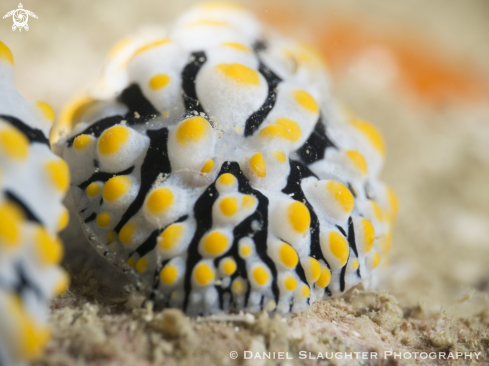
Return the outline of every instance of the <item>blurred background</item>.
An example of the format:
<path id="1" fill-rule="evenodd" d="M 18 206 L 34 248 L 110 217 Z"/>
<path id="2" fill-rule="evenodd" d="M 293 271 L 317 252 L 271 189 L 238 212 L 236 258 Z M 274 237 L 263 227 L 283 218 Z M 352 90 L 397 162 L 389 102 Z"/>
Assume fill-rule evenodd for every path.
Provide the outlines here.
<path id="1" fill-rule="evenodd" d="M 483 298 L 489 291 L 489 0 L 412 0 L 408 1 L 362 0 L 263 0 L 242 2 L 260 18 L 280 31 L 315 47 L 328 63 L 333 82 L 333 94 L 359 116 L 376 124 L 384 134 L 388 151 L 383 177 L 398 193 L 401 205 L 394 237 L 392 258 L 382 285 L 406 304 L 423 302 L 431 306 L 451 309 L 455 314 L 489 307 Z M 37 14 L 38 19 L 29 19 L 29 32 L 12 31 L 12 18 L 0 20 L 0 37 L 11 49 L 15 57 L 17 86 L 26 99 L 47 101 L 58 113 L 64 103 L 91 80 L 101 68 L 106 54 L 116 41 L 144 26 L 167 24 L 196 1 L 188 0 L 146 0 L 132 1 L 110 0 L 26 0 L 23 7 Z M 17 8 L 18 0 L 1 0 L 0 15 Z M 461 304 L 462 300 L 472 297 L 473 301 Z"/>

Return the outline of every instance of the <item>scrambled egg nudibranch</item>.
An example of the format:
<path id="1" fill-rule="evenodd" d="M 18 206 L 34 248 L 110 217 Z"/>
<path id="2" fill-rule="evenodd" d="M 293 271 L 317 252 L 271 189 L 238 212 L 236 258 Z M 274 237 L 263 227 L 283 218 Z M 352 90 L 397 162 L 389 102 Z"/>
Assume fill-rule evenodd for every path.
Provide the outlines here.
<path id="1" fill-rule="evenodd" d="M 19 365 L 40 355 L 45 344 L 49 340 L 50 332 L 47 323 L 49 312 L 48 301 L 65 290 L 68 285 L 68 276 L 58 265 L 63 255 L 63 247 L 57 235 L 68 223 L 69 217 L 68 212 L 61 203 L 70 185 L 69 170 L 65 162 L 51 152 L 48 137 L 49 131 L 54 120 L 54 113 L 51 107 L 43 102 L 31 103 L 25 100 L 16 89 L 14 84 L 13 55 L 4 43 L 0 42 L 0 365 Z"/>
<path id="2" fill-rule="evenodd" d="M 108 261 L 133 278 L 138 287 L 159 307 L 176 307 L 193 316 L 241 310 L 254 312 L 264 309 L 285 313 L 301 311 L 313 301 L 342 294 L 359 283 L 375 284 L 382 262 L 386 263 L 390 245 L 391 231 L 397 205 L 394 192 L 377 179 L 384 161 L 385 149 L 383 139 L 375 127 L 346 113 L 330 96 L 328 75 L 320 58 L 308 47 L 265 30 L 251 14 L 239 6 L 224 4 L 201 4 L 182 16 L 167 33 L 145 33 L 124 40 L 112 51 L 99 81 L 90 89 L 67 106 L 52 136 L 57 151 L 68 163 L 72 177 L 70 192 L 90 242 Z"/>

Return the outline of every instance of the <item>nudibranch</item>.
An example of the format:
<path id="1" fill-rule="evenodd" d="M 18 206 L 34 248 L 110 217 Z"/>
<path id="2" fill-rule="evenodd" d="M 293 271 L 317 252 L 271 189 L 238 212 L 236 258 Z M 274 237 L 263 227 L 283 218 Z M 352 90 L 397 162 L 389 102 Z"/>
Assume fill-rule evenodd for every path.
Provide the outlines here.
<path id="1" fill-rule="evenodd" d="M 67 225 L 69 218 L 68 212 L 62 204 L 62 200 L 69 188 L 69 169 L 65 162 L 51 152 L 48 136 L 54 117 L 53 109 L 44 102 L 31 103 L 26 101 L 14 87 L 13 55 L 4 43 L 0 42 L 0 365 L 18 365 L 39 355 L 50 334 L 47 323 L 49 312 L 48 302 L 51 298 L 64 291 L 68 284 L 68 276 L 58 265 L 62 258 L 63 248 L 57 234 Z"/>
<path id="2" fill-rule="evenodd" d="M 52 138 L 57 140 L 56 151 L 68 163 L 72 179 L 70 190 L 76 210 L 91 244 L 111 263 L 134 279 L 136 285 L 159 307 L 178 307 L 191 316 L 243 310 L 254 312 L 264 309 L 284 313 L 301 311 L 313 301 L 342 294 L 359 283 L 370 285 L 376 282 L 380 265 L 389 253 L 391 226 L 397 207 L 393 191 L 377 179 L 386 153 L 384 143 L 379 131 L 369 123 L 351 116 L 332 99 L 329 92 L 329 79 L 323 61 L 308 47 L 265 30 L 251 14 L 239 6 L 225 3 L 199 5 L 182 16 L 167 33 L 145 33 L 126 39 L 113 50 L 99 80 L 84 94 L 68 105 Z"/>

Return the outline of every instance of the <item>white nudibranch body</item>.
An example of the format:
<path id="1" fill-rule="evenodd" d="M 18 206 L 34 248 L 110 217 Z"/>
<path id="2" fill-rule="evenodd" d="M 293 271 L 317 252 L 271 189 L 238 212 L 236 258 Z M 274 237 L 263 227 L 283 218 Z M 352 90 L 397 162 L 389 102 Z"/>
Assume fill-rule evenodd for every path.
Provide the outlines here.
<path id="1" fill-rule="evenodd" d="M 379 132 L 369 123 L 348 116 L 330 97 L 328 89 L 329 78 L 320 58 L 305 46 L 265 31 L 253 16 L 241 7 L 227 4 L 203 4 L 183 15 L 169 32 L 128 38 L 113 52 L 99 82 L 83 96 L 66 108 L 57 131 L 64 130 L 55 149 L 69 164 L 72 177 L 71 192 L 79 216 L 93 245 L 110 262 L 132 276 L 138 286 L 158 307 L 178 307 L 191 315 L 210 314 L 224 311 L 274 309 L 281 313 L 300 311 L 316 300 L 341 294 L 359 283 L 374 284 L 382 262 L 386 263 L 396 205 L 395 194 L 377 179 L 384 159 L 384 144 Z"/>
<path id="2" fill-rule="evenodd" d="M 57 235 L 67 224 L 69 219 L 68 212 L 62 204 L 62 200 L 69 187 L 69 171 L 65 162 L 51 152 L 48 137 L 49 130 L 54 119 L 54 112 L 50 106 L 43 102 L 31 103 L 26 101 L 14 87 L 13 55 L 6 45 L 0 42 L 0 365 L 21 365 L 39 355 L 51 335 L 47 324 L 49 312 L 48 302 L 51 298 L 65 290 L 68 284 L 68 277 L 58 265 L 63 255 L 63 247 Z"/>

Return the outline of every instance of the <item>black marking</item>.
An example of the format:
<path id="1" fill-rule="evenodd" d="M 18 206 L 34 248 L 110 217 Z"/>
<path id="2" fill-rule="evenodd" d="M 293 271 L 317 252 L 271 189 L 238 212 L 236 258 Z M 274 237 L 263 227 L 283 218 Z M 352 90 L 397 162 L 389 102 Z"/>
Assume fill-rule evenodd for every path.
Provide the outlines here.
<path id="1" fill-rule="evenodd" d="M 258 53 L 267 49 L 267 45 L 264 40 L 257 40 L 253 46 L 253 50 L 256 52 L 254 53 Z"/>
<path id="2" fill-rule="evenodd" d="M 310 235 L 311 241 L 310 252 L 310 256 L 318 260 L 323 259 L 327 266 L 330 267 L 321 250 L 319 237 L 320 233 L 320 226 L 318 218 L 313 206 L 308 201 L 301 187 L 301 183 L 302 179 L 312 176 L 317 177 L 314 173 L 301 163 L 296 161 L 290 160 L 290 173 L 288 178 L 286 187 L 282 189 L 282 192 L 290 196 L 294 199 L 305 204 L 309 211 L 311 216 Z"/>
<path id="3" fill-rule="evenodd" d="M 346 239 L 347 235 L 345 231 L 341 226 L 337 225 L 336 224 L 336 228 L 343 234 L 343 237 L 344 235 Z"/>
<path id="4" fill-rule="evenodd" d="M 349 245 L 353 250 L 357 258 L 358 258 L 358 253 L 356 243 L 354 227 L 351 216 L 350 216 L 348 220 L 348 241 Z"/>
<path id="5" fill-rule="evenodd" d="M 38 142 L 46 145 L 50 147 L 49 141 L 48 139 L 41 130 L 31 127 L 20 120 L 12 116 L 0 115 L 0 117 L 10 123 L 14 127 L 21 131 L 31 143 Z"/>
<path id="6" fill-rule="evenodd" d="M 129 112 L 126 114 L 125 118 L 134 123 L 143 123 L 161 114 L 158 111 L 144 95 L 138 85 L 134 83 L 129 86 L 121 92 L 117 99 L 120 102 L 124 104 L 129 108 Z M 139 118 L 135 118 L 135 113 L 139 113 Z M 133 119 L 139 120 L 137 122 Z"/>
<path id="7" fill-rule="evenodd" d="M 99 168 L 99 163 L 97 159 L 94 159 L 93 161 L 93 165 L 95 168 Z"/>
<path id="8" fill-rule="evenodd" d="M 355 199 L 357 196 L 357 194 L 355 190 L 350 183 L 347 183 L 347 187 Z"/>
<path id="9" fill-rule="evenodd" d="M 295 270 L 297 274 L 303 283 L 308 284 L 304 270 L 300 262 L 300 260 Z"/>
<path id="10" fill-rule="evenodd" d="M 328 288 L 330 287 L 326 287 L 325 289 L 325 293 L 330 297 L 332 296 L 332 293 L 330 289 Z"/>
<path id="11" fill-rule="evenodd" d="M 345 281 L 346 269 L 347 265 L 345 264 L 346 265 L 342 267 L 340 277 L 340 290 L 342 293 L 345 289 Z"/>
<path id="12" fill-rule="evenodd" d="M 190 55 L 189 60 L 187 64 L 184 68 L 182 72 L 182 95 L 185 107 L 187 113 L 192 113 L 195 111 L 199 113 L 199 114 L 205 112 L 201 104 L 198 99 L 195 88 L 195 80 L 200 69 L 207 60 L 205 52 L 200 52 L 194 52 Z"/>
<path id="13" fill-rule="evenodd" d="M 326 149 L 329 147 L 336 147 L 332 141 L 328 137 L 325 125 L 322 120 L 321 114 L 311 135 L 309 137 L 307 141 L 298 149 L 297 153 L 300 157 L 303 162 L 308 165 L 320 160 L 324 159 Z"/>
<path id="14" fill-rule="evenodd" d="M 88 223 L 96 219 L 97 214 L 94 211 L 92 214 L 87 217 L 84 221 L 86 223 Z"/>
<path id="15" fill-rule="evenodd" d="M 15 270 L 17 274 L 18 281 L 14 286 L 13 290 L 22 296 L 25 291 L 30 290 L 36 295 L 38 299 L 44 301 L 45 299 L 41 290 L 34 282 L 30 281 L 22 264 L 22 263 L 18 262 L 15 266 Z"/>
<path id="16" fill-rule="evenodd" d="M 79 185 L 77 186 L 82 189 L 86 189 L 91 183 L 98 181 L 106 182 L 111 178 L 116 176 L 125 175 L 131 174 L 134 169 L 134 166 L 131 167 L 123 171 L 114 173 L 98 172 L 94 173 L 91 177 Z"/>
<path id="17" fill-rule="evenodd" d="M 121 217 L 121 219 L 114 229 L 118 234 L 121 229 L 129 220 L 133 216 L 137 213 L 143 204 L 144 200 L 152 185 L 158 177 L 160 173 L 167 174 L 171 174 L 171 167 L 167 151 L 168 129 L 166 128 L 155 130 L 148 130 L 146 133 L 150 140 L 149 146 L 144 160 L 141 166 L 140 177 L 140 186 L 137 197 L 135 199 Z"/>
<path id="18" fill-rule="evenodd" d="M 278 76 L 265 65 L 261 61 L 259 67 L 259 72 L 263 75 L 267 82 L 268 86 L 268 95 L 265 101 L 262 106 L 247 119 L 245 126 L 245 136 L 252 136 L 259 127 L 263 122 L 269 113 L 273 108 L 276 102 L 277 93 L 276 92 L 276 88 L 282 79 Z"/>
<path id="19" fill-rule="evenodd" d="M 18 205 L 22 210 L 27 219 L 27 220 L 41 224 L 43 224 L 42 223 L 38 217 L 33 213 L 23 201 L 12 192 L 6 189 L 5 194 L 6 198 L 11 201 Z"/>

